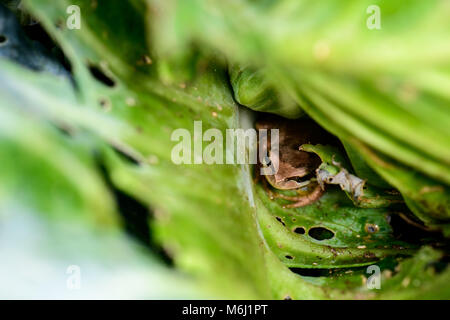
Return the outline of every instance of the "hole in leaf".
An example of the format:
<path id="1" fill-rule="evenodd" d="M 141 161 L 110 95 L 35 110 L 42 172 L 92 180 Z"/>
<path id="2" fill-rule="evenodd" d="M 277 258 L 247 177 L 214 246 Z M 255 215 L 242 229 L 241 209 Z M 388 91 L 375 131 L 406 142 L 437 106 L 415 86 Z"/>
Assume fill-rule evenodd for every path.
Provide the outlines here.
<path id="1" fill-rule="evenodd" d="M 331 231 L 325 228 L 321 227 L 314 227 L 310 229 L 308 233 L 310 237 L 320 241 L 330 239 L 334 237 L 334 233 Z"/>
<path id="2" fill-rule="evenodd" d="M 291 260 L 295 258 L 289 255 L 286 255 L 285 258 Z"/>
<path id="3" fill-rule="evenodd" d="M 0 45 L 1 45 L 5 44 L 8 40 L 6 36 L 2 35 L 0 35 Z"/>
<path id="4" fill-rule="evenodd" d="M 89 70 L 93 77 L 105 85 L 109 87 L 114 87 L 115 85 L 115 81 L 108 76 L 99 68 L 93 65 L 89 65 Z"/>
<path id="5" fill-rule="evenodd" d="M 300 234 L 305 234 L 305 229 L 302 227 L 296 227 L 294 230 L 295 233 Z"/>
<path id="6" fill-rule="evenodd" d="M 349 276 L 353 275 L 362 274 L 366 275 L 367 266 L 362 267 L 344 268 L 335 269 L 327 268 L 289 268 L 292 272 L 301 276 L 306 277 L 331 277 L 335 278 L 347 275 Z M 384 267 L 381 268 L 384 269 Z"/>
<path id="7" fill-rule="evenodd" d="M 112 110 L 111 109 L 111 103 L 109 99 L 107 98 L 100 98 L 99 100 L 99 104 L 103 110 L 108 111 Z"/>
<path id="8" fill-rule="evenodd" d="M 365 226 L 365 230 L 366 232 L 371 234 L 375 233 L 379 231 L 379 226 L 374 224 L 367 223 Z"/>
<path id="9" fill-rule="evenodd" d="M 312 277 L 322 277 L 329 276 L 330 274 L 330 270 L 332 269 L 318 269 L 312 268 L 314 269 L 306 268 L 289 268 L 291 271 L 301 276 Z"/>
<path id="10" fill-rule="evenodd" d="M 281 219 L 283 218 L 277 217 L 276 216 L 277 221 L 278 221 L 284 226 L 286 226 L 283 220 Z"/>

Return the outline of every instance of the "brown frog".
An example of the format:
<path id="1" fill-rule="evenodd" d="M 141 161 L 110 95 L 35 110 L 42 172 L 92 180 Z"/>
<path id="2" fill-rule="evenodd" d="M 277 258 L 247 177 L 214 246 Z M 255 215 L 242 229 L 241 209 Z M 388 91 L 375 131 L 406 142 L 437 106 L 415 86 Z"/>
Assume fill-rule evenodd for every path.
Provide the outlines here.
<path id="1" fill-rule="evenodd" d="M 315 171 L 321 162 L 320 158 L 315 154 L 299 150 L 300 146 L 304 144 L 311 144 L 326 143 L 334 138 L 314 122 L 308 118 L 296 120 L 288 120 L 280 117 L 272 116 L 266 116 L 256 122 L 256 129 L 279 129 L 279 153 L 271 152 L 270 139 L 267 139 L 267 143 L 259 146 L 269 157 L 269 163 L 261 165 L 266 166 L 271 163 L 278 163 L 278 171 L 274 174 L 265 175 L 266 180 L 273 188 L 281 190 L 296 190 L 298 196 L 288 196 L 280 194 L 276 194 L 267 188 L 272 198 L 281 198 L 294 202 L 284 207 L 291 208 L 305 206 L 315 201 L 321 197 L 324 191 L 315 179 Z"/>

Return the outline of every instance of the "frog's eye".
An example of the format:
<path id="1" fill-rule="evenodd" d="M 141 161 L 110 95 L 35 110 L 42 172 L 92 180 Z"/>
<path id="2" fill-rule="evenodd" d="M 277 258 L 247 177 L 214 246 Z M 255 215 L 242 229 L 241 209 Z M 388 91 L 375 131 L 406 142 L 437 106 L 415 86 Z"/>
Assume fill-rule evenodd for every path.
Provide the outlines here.
<path id="1" fill-rule="evenodd" d="M 262 163 L 264 166 L 270 166 L 272 163 L 271 159 L 266 155 L 266 157 L 265 155 Z"/>

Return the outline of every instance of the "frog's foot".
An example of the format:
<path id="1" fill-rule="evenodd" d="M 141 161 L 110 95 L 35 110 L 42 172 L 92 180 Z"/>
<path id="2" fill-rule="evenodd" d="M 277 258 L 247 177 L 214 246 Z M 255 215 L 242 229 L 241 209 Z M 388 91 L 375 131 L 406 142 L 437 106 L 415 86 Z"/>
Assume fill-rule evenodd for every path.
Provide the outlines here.
<path id="1" fill-rule="evenodd" d="M 310 204 L 314 202 L 320 198 L 324 193 L 324 191 L 318 183 L 311 192 L 300 189 L 297 190 L 298 196 L 290 196 L 274 192 L 271 188 L 270 184 L 268 183 L 266 179 L 263 179 L 262 185 L 271 200 L 277 199 L 281 199 L 290 201 L 295 203 L 282 206 L 285 208 L 295 208 L 305 206 Z M 308 188 L 310 191 L 311 187 Z"/>
<path id="2" fill-rule="evenodd" d="M 291 197 L 283 195 L 276 195 L 277 198 L 281 198 L 286 200 L 293 201 L 294 203 L 282 206 L 284 207 L 282 208 L 296 208 L 306 206 L 318 200 L 324 193 L 324 191 L 320 185 L 316 185 L 316 186 L 313 191 L 305 195 L 299 196 L 293 196 Z"/>

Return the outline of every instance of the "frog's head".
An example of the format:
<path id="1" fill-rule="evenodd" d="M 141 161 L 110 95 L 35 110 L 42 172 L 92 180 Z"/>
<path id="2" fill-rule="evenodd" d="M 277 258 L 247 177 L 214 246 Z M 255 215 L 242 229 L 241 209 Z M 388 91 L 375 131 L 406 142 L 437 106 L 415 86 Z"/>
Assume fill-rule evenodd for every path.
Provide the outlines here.
<path id="1" fill-rule="evenodd" d="M 317 155 L 303 151 L 300 151 L 298 145 L 286 147 L 288 146 L 280 147 L 279 153 L 273 153 L 269 150 L 269 158 L 271 163 L 278 163 L 278 171 L 274 174 L 265 176 L 268 182 L 275 188 L 284 190 L 297 189 L 308 185 L 311 179 L 315 176 L 315 172 L 321 163 L 320 159 Z"/>
<path id="2" fill-rule="evenodd" d="M 276 148 L 276 152 L 272 152 L 272 137 L 268 140 L 266 144 L 259 146 L 269 158 L 263 166 L 269 166 L 275 163 L 278 170 L 273 174 L 265 174 L 267 180 L 274 188 L 284 190 L 297 189 L 308 185 L 315 176 L 315 171 L 321 165 L 321 160 L 316 154 L 307 152 L 300 150 L 301 145 L 309 143 L 320 143 L 323 139 L 323 129 L 308 119 L 292 120 L 288 120 L 277 117 L 270 117 L 257 122 L 256 129 L 279 129 L 278 142 L 278 148 Z"/>

